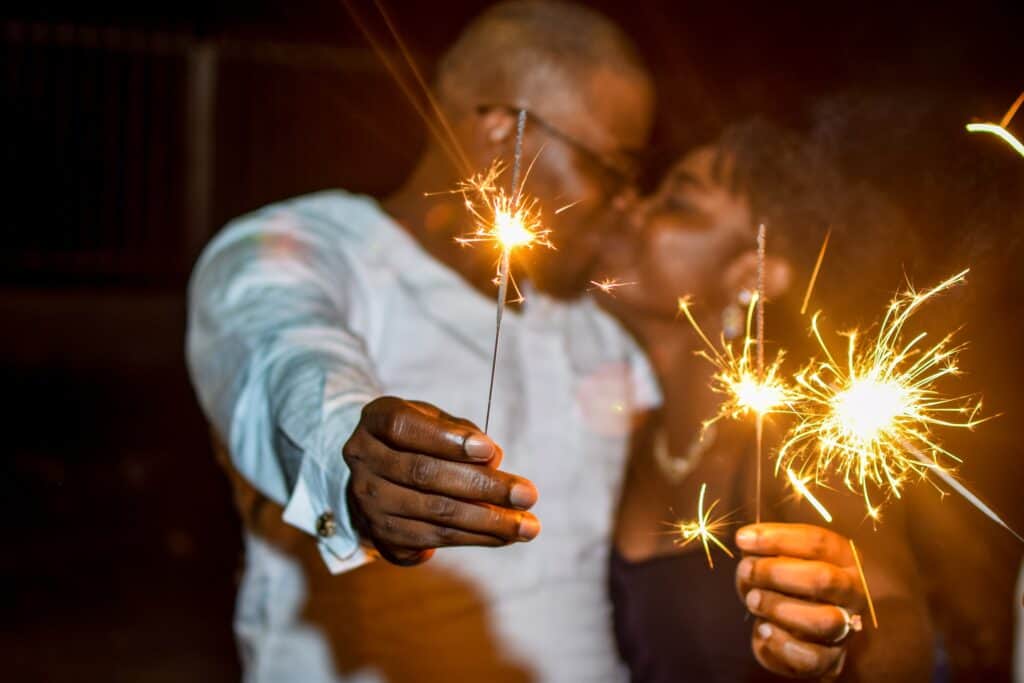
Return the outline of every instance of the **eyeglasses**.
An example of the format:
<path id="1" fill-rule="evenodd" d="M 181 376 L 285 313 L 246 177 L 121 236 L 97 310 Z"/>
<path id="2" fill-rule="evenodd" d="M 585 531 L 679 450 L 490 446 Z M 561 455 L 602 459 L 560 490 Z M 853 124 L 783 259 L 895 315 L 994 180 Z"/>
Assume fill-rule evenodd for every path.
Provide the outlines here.
<path id="1" fill-rule="evenodd" d="M 599 171 L 612 191 L 618 192 L 632 185 L 637 177 L 640 166 L 640 154 L 630 152 L 621 152 L 615 155 L 604 154 L 593 149 L 573 136 L 566 133 L 527 109 L 528 122 L 542 129 L 545 133 L 567 145 L 590 165 Z M 481 105 L 477 107 L 477 114 L 484 114 L 488 112 L 498 110 L 517 115 L 523 109 L 509 105 Z"/>

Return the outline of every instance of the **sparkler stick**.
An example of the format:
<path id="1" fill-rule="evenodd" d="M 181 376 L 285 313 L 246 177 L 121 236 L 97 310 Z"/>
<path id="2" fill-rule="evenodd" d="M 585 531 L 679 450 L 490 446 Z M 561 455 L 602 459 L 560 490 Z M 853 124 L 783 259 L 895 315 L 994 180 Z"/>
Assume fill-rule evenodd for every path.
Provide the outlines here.
<path id="1" fill-rule="evenodd" d="M 711 516 L 713 510 L 719 501 L 715 500 L 705 512 L 704 501 L 706 490 L 706 483 L 702 483 L 699 495 L 697 518 L 691 522 L 678 522 L 674 525 L 679 535 L 675 544 L 680 547 L 685 547 L 693 541 L 699 539 L 703 546 L 710 568 L 714 568 L 709 542 L 714 544 L 731 558 L 735 555 L 718 539 L 716 534 L 726 525 L 726 516 L 712 521 Z"/>
<path id="2" fill-rule="evenodd" d="M 762 223 L 758 228 L 757 239 L 757 379 L 759 384 L 763 385 L 765 379 L 764 352 L 764 312 L 766 228 Z M 761 521 L 761 514 L 763 443 L 763 423 L 764 415 L 762 411 L 757 411 L 755 415 L 756 449 L 756 490 L 755 505 L 756 521 L 759 525 Z"/>
<path id="3" fill-rule="evenodd" d="M 506 302 L 508 286 L 510 278 L 510 260 L 513 244 L 506 242 L 502 244 L 502 251 L 498 274 L 498 286 L 496 320 L 496 325 L 486 409 L 484 433 L 488 433 L 491 410 L 499 343 L 503 314 Z M 523 135 L 524 133 L 527 113 L 525 109 L 520 109 L 518 116 L 513 160 L 511 209 L 514 216 L 517 212 L 521 193 L 520 180 Z"/>

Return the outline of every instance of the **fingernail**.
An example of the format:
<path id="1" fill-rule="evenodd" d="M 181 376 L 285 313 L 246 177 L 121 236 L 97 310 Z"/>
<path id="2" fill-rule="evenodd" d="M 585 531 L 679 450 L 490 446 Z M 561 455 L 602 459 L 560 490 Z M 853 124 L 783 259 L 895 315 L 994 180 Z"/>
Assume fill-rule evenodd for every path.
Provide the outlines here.
<path id="1" fill-rule="evenodd" d="M 752 589 L 747 593 L 745 601 L 748 608 L 752 611 L 754 611 L 758 609 L 762 600 L 762 592 L 758 589 Z"/>
<path id="2" fill-rule="evenodd" d="M 815 653 L 804 645 L 792 641 L 788 641 L 783 644 L 783 651 L 789 659 L 805 668 L 811 668 L 817 666 L 817 657 Z"/>
<path id="3" fill-rule="evenodd" d="M 519 483 L 514 485 L 511 490 L 509 496 L 510 503 L 514 506 L 523 509 L 527 509 L 533 505 L 537 500 L 537 493 L 534 487 L 526 484 Z"/>
<path id="4" fill-rule="evenodd" d="M 772 635 L 773 630 L 770 624 L 766 622 L 762 622 L 757 628 L 757 632 L 759 636 L 763 639 L 769 639 Z"/>
<path id="5" fill-rule="evenodd" d="M 526 541 L 532 540 L 534 538 L 539 534 L 541 526 L 538 520 L 531 516 L 524 516 L 520 521 L 518 531 L 520 539 Z"/>
<path id="6" fill-rule="evenodd" d="M 466 438 L 463 444 L 464 451 L 468 457 L 475 460 L 486 461 L 493 457 L 495 450 L 495 445 L 486 435 L 478 433 L 473 433 Z"/>
<path id="7" fill-rule="evenodd" d="M 752 573 L 754 560 L 751 558 L 744 558 L 739 564 L 737 570 L 738 577 L 742 580 L 750 580 Z"/>
<path id="8" fill-rule="evenodd" d="M 753 529 L 749 527 L 744 527 L 739 530 L 736 535 L 736 544 L 743 550 L 751 550 L 755 548 L 757 535 Z"/>

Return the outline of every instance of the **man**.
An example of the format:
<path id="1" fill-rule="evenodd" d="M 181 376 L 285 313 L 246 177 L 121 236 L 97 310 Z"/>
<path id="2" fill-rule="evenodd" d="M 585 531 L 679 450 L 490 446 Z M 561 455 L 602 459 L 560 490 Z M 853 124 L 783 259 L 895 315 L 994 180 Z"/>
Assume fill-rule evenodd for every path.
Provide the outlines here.
<path id="1" fill-rule="evenodd" d="M 616 222 L 615 203 L 629 189 L 630 152 L 646 144 L 654 104 L 650 79 L 625 37 L 604 18 L 579 5 L 511 1 L 492 8 L 472 23 L 440 63 L 435 90 L 452 138 L 433 141 L 400 191 L 382 202 L 333 191 L 274 205 L 236 221 L 206 249 L 191 280 L 188 358 L 197 393 L 219 439 L 226 442 L 246 531 L 246 568 L 237 605 L 236 626 L 248 680 L 608 680 L 622 677 L 613 642 L 605 576 L 612 512 L 625 457 L 630 415 L 656 402 L 656 390 L 641 355 L 619 325 L 581 296 L 603 234 Z M 494 320 L 493 251 L 458 249 L 453 238 L 472 229 L 457 198 L 424 197 L 512 153 L 517 109 L 529 111 L 523 157 L 536 160 L 526 188 L 544 206 L 558 252 L 536 251 L 512 267 L 527 270 L 531 286 L 521 310 L 506 316 L 489 437 L 462 416 L 482 417 L 489 373 Z M 575 206 L 556 216 L 551 209 L 571 203 Z"/>

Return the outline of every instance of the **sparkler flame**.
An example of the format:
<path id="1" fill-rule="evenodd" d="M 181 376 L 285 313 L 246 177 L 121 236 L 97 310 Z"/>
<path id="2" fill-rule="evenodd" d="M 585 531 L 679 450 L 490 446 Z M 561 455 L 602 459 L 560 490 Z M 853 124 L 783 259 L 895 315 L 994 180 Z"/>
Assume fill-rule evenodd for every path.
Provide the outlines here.
<path id="1" fill-rule="evenodd" d="M 712 520 L 711 515 L 719 501 L 715 499 L 705 511 L 704 502 L 706 490 L 706 483 L 702 483 L 699 495 L 697 517 L 694 521 L 684 522 L 677 522 L 674 526 L 679 534 L 675 544 L 682 548 L 699 539 L 703 546 L 710 568 L 714 568 L 709 543 L 713 544 L 727 554 L 730 558 L 734 557 L 733 553 L 721 542 L 717 536 L 727 525 L 726 516 Z"/>
<path id="2" fill-rule="evenodd" d="M 773 362 L 764 367 L 763 374 L 758 372 L 754 349 L 757 345 L 757 340 L 751 333 L 753 317 L 758 301 L 758 296 L 755 292 L 749 303 L 746 324 L 746 330 L 739 353 L 734 349 L 733 345 L 722 337 L 720 350 L 713 344 L 697 322 L 690 309 L 691 303 L 687 296 L 678 299 L 678 309 L 687 319 L 706 347 L 697 354 L 710 362 L 716 369 L 710 389 L 725 396 L 716 415 L 703 423 L 705 429 L 722 418 L 739 418 L 747 414 L 762 415 L 779 412 L 788 412 L 786 407 L 791 400 L 791 390 L 781 376 L 781 366 L 784 354 L 780 351 Z"/>
<path id="3" fill-rule="evenodd" d="M 972 428 L 985 420 L 978 417 L 982 402 L 973 396 L 949 396 L 940 392 L 937 383 L 944 378 L 958 375 L 957 357 L 964 345 L 954 345 L 952 331 L 932 346 L 924 346 L 925 332 L 907 339 L 903 331 L 910 317 L 927 301 L 965 280 L 967 269 L 924 292 L 909 291 L 895 296 L 872 341 L 859 347 L 857 332 L 848 333 L 846 364 L 837 363 L 818 329 L 818 313 L 813 317 L 811 328 L 825 359 L 813 361 L 795 376 L 797 422 L 787 435 L 776 457 L 776 472 L 792 468 L 791 482 L 819 484 L 836 474 L 848 489 L 863 496 L 869 515 L 877 519 L 879 510 L 870 497 L 874 489 L 898 498 L 904 485 L 913 477 L 922 479 L 945 464 L 960 460 L 940 445 L 933 433 L 934 427 Z"/>

